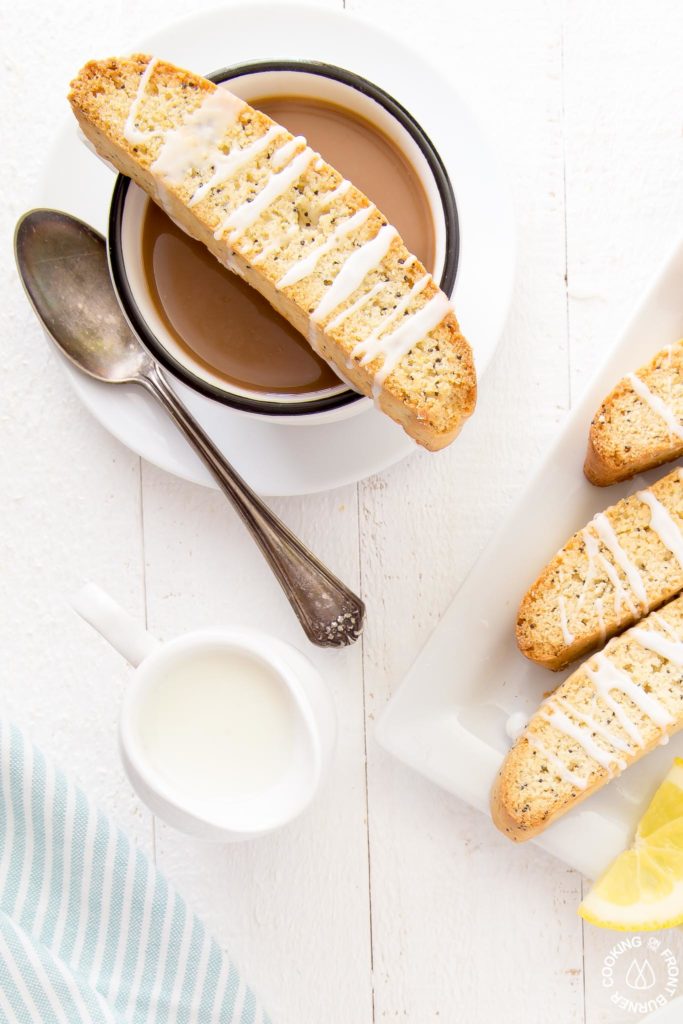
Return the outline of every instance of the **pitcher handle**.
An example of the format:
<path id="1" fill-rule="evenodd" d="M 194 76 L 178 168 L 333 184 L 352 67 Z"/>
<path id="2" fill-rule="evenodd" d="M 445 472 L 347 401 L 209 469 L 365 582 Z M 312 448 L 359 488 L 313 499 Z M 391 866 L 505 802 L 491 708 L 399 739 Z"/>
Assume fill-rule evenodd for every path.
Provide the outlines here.
<path id="1" fill-rule="evenodd" d="M 127 612 L 107 593 L 94 583 L 87 583 L 71 598 L 71 604 L 77 614 L 93 627 L 116 650 L 134 667 L 138 666 L 144 659 L 160 646 L 159 641 L 153 636 L 132 616 Z"/>

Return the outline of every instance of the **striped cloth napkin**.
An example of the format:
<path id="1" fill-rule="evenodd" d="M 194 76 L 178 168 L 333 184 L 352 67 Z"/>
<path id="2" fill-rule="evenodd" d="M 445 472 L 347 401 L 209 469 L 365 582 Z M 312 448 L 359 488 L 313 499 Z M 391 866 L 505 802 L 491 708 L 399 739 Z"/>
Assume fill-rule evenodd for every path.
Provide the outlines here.
<path id="1" fill-rule="evenodd" d="M 0 1020 L 20 1024 L 124 1024 L 271 1024 L 229 959 L 155 867 L 101 811 L 13 726 L 0 718 Z"/>

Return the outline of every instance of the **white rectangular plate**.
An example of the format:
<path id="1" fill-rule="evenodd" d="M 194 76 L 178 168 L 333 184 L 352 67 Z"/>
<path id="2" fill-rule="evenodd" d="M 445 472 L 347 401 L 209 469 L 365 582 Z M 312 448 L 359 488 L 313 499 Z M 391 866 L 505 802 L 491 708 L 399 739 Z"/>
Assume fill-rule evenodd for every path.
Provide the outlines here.
<path id="1" fill-rule="evenodd" d="M 511 712 L 531 714 L 545 694 L 570 673 L 552 673 L 525 660 L 515 645 L 515 616 L 521 596 L 560 546 L 597 512 L 667 472 L 661 468 L 628 483 L 601 489 L 588 484 L 582 471 L 590 421 L 605 396 L 625 373 L 647 362 L 659 349 L 683 336 L 683 239 L 663 266 L 613 350 L 564 424 L 559 436 L 505 524 L 471 572 L 378 723 L 377 739 L 385 749 L 436 783 L 487 813 L 490 788 L 509 742 L 504 728 Z M 683 733 L 635 765 L 546 830 L 535 842 L 592 879 L 630 842 L 636 822 L 675 754 L 683 757 Z"/>

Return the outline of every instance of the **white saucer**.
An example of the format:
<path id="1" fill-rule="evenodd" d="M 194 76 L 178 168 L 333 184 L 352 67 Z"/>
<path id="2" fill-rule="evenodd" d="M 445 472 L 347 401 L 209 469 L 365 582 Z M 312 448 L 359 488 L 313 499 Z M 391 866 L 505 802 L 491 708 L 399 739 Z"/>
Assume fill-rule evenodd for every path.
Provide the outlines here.
<path id="1" fill-rule="evenodd" d="M 382 30 L 344 12 L 331 12 L 296 4 L 249 4 L 193 15 L 140 41 L 135 47 L 204 73 L 248 59 L 285 58 L 317 59 L 353 70 L 382 87 L 409 109 L 430 136 L 449 171 L 457 201 L 461 235 L 460 263 L 454 292 L 456 309 L 463 331 L 473 345 L 480 380 L 494 353 L 507 315 L 512 292 L 515 256 L 515 228 L 509 192 L 487 143 L 455 92 L 422 58 Z M 305 426 L 258 420 L 208 399 L 177 383 L 177 392 L 245 479 L 261 494 L 293 495 L 322 491 L 356 481 L 383 470 L 415 450 L 415 445 L 395 424 L 371 408 L 351 418 L 335 422 Z M 208 473 L 168 418 L 141 389 L 103 386 L 66 367 L 67 374 L 79 397 L 99 422 L 129 448 L 169 472 L 198 483 L 213 485 Z M 75 214 L 105 233 L 113 174 L 90 154 L 78 138 L 72 117 L 60 129 L 46 159 L 39 202 Z"/>

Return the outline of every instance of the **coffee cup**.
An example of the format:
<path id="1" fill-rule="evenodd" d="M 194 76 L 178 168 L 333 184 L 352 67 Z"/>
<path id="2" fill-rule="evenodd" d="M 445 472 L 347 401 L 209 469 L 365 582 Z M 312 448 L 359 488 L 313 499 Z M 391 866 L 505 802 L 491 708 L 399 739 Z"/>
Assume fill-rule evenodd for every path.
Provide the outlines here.
<path id="1" fill-rule="evenodd" d="M 268 833 L 292 821 L 312 802 L 323 784 L 335 748 L 336 718 L 331 694 L 319 672 L 303 654 L 290 645 L 262 631 L 240 626 L 192 631 L 162 644 L 100 588 L 91 583 L 82 588 L 72 600 L 73 608 L 135 668 L 123 698 L 119 727 L 120 750 L 125 770 L 135 791 L 154 814 L 179 830 L 199 838 L 228 842 L 249 839 Z"/>
<path id="2" fill-rule="evenodd" d="M 201 394 L 243 412 L 290 425 L 315 423 L 355 415 L 368 407 L 369 401 L 346 384 L 333 378 L 320 390 L 269 393 L 235 379 L 229 380 L 184 343 L 156 300 L 154 281 L 150 282 L 150 260 L 145 258 L 143 238 L 150 199 L 125 177 L 119 175 L 114 191 L 109 220 L 109 253 L 113 281 L 126 318 L 148 349 L 172 375 Z M 248 102 L 266 98 L 308 97 L 318 103 L 327 104 L 369 124 L 407 162 L 424 197 L 433 232 L 433 265 L 428 267 L 447 294 L 452 292 L 458 263 L 459 238 L 457 211 L 452 187 L 440 157 L 425 132 L 405 108 L 383 90 L 350 71 L 313 61 L 282 60 L 254 62 L 227 68 L 207 77 L 225 85 Z M 175 294 L 175 288 L 168 288 L 167 293 Z"/>

